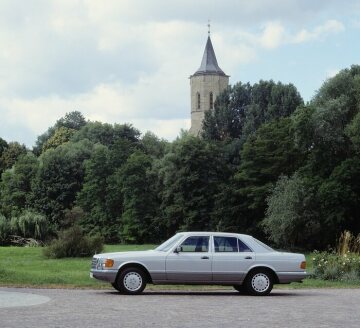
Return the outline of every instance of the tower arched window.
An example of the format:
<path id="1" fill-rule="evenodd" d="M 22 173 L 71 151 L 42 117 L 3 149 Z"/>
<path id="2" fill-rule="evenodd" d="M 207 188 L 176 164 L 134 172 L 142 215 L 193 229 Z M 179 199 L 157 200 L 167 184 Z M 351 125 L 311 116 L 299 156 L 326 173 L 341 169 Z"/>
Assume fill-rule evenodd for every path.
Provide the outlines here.
<path id="1" fill-rule="evenodd" d="M 212 109 L 214 108 L 213 94 L 214 93 L 210 92 L 209 108 Z"/>
<path id="2" fill-rule="evenodd" d="M 197 91 L 196 97 L 197 107 L 196 105 L 197 109 L 199 109 L 201 108 L 200 96 L 200 93 L 198 92 Z"/>

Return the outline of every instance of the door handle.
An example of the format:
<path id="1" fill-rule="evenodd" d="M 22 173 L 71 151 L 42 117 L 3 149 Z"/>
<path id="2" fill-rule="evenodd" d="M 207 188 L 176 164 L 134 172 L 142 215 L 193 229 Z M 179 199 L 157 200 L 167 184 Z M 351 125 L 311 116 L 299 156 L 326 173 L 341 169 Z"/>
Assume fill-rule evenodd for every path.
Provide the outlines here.
<path id="1" fill-rule="evenodd" d="M 207 256 L 202 256 L 201 259 L 209 259 L 209 257 Z"/>
<path id="2" fill-rule="evenodd" d="M 246 256 L 245 259 L 252 259 L 252 257 L 250 256 Z"/>

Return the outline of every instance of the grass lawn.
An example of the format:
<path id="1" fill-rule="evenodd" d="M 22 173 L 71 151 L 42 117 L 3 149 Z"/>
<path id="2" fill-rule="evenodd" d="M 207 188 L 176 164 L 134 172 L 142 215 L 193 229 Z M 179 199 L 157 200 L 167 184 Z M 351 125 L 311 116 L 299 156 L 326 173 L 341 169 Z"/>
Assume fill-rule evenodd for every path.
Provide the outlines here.
<path id="1" fill-rule="evenodd" d="M 29 287 L 73 288 L 112 288 L 109 284 L 98 281 L 89 277 L 90 264 L 91 258 L 51 259 L 44 257 L 42 253 L 42 248 L 20 247 L 0 247 L 0 286 Z M 293 283 L 289 285 L 277 285 L 276 288 L 360 288 L 360 284 L 351 282 L 337 282 L 314 279 L 305 279 L 303 283 Z M 104 252 L 136 250 L 146 250 L 154 248 L 154 245 L 106 245 Z M 215 287 L 193 286 L 154 286 L 150 285 L 148 289 L 187 289 L 232 288 L 219 286 Z M 312 271 L 312 254 L 307 255 L 308 273 Z"/>
<path id="2" fill-rule="evenodd" d="M 111 286 L 107 283 L 103 283 L 89 277 L 89 273 L 91 262 L 91 258 L 77 258 L 55 259 L 49 259 L 43 256 L 42 248 L 34 247 L 0 247 L 0 286 L 22 286 L 43 287 L 92 288 L 102 288 Z M 145 250 L 153 248 L 153 245 L 106 245 L 104 252 L 108 252 L 134 250 Z"/>

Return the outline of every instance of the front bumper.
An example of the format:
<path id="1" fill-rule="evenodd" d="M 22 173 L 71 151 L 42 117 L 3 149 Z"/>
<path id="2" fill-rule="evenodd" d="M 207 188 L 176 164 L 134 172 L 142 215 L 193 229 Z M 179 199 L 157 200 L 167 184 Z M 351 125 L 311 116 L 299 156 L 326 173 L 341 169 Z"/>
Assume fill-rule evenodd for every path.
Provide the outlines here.
<path id="1" fill-rule="evenodd" d="M 101 270 L 91 269 L 90 273 L 90 277 L 100 280 L 108 282 L 113 283 L 115 282 L 118 271 L 116 270 Z"/>
<path id="2" fill-rule="evenodd" d="M 305 272 L 277 272 L 278 280 L 279 278 L 279 283 L 286 283 L 295 282 L 299 282 L 306 278 L 309 275 Z"/>

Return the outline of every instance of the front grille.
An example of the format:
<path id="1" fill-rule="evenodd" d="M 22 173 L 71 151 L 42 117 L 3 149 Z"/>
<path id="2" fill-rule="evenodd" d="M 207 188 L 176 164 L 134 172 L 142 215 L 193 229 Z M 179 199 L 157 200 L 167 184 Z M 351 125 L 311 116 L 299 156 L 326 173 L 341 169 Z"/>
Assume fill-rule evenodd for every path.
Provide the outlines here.
<path id="1" fill-rule="evenodd" d="M 96 267 L 98 259 L 97 258 L 93 258 L 92 260 L 91 267 L 92 269 L 96 269 Z"/>

